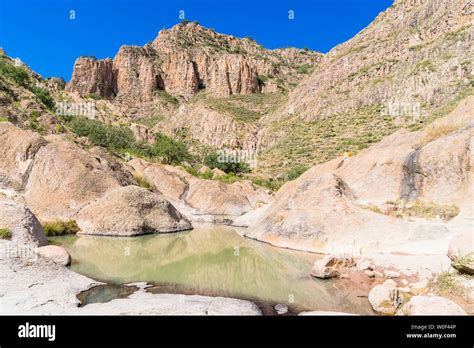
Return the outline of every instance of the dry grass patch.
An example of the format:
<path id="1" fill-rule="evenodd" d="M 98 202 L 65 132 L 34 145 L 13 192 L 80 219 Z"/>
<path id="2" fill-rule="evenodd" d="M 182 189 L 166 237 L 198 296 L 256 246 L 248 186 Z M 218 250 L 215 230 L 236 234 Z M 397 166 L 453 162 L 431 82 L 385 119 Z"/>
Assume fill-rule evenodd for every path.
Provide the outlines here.
<path id="1" fill-rule="evenodd" d="M 451 125 L 447 124 L 441 124 L 439 125 L 434 125 L 427 128 L 425 132 L 424 136 L 422 140 L 422 144 L 424 145 L 437 139 L 444 136 L 449 134 L 459 129 L 464 125 L 460 124 L 455 124 Z"/>

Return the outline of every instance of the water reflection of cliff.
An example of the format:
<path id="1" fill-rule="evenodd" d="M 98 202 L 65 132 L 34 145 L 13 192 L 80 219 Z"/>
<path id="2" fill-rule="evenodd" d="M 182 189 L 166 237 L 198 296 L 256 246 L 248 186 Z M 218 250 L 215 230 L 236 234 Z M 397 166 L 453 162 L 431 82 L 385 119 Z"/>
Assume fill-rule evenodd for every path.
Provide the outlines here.
<path id="1" fill-rule="evenodd" d="M 337 310 L 360 311 L 364 301 L 352 295 L 349 289 L 345 289 L 336 281 L 324 281 L 311 278 L 309 274 L 313 262 L 319 256 L 276 248 L 265 244 L 243 238 L 233 229 L 223 226 L 200 227 L 192 231 L 182 233 L 128 238 L 109 238 L 85 236 L 63 242 L 73 256 L 73 270 L 97 279 L 117 283 L 126 283 L 138 281 L 146 281 L 154 283 L 175 284 L 192 289 L 197 293 L 211 293 L 222 296 L 249 298 L 257 298 L 262 300 L 287 303 L 293 298 L 296 305 L 306 308 L 326 310 Z"/>

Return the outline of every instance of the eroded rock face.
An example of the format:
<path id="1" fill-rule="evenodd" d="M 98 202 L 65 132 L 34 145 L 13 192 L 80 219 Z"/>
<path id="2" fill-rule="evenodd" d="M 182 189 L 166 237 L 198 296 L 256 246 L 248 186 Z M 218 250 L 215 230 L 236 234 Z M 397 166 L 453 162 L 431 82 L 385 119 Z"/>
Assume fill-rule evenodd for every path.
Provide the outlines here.
<path id="1" fill-rule="evenodd" d="M 432 129 L 414 132 L 398 131 L 355 156 L 347 158 L 339 158 L 311 168 L 295 181 L 285 184 L 276 195 L 275 200 L 251 225 L 246 235 L 280 246 L 312 251 L 332 252 L 331 248 L 351 244 L 347 240 L 347 235 L 359 247 L 388 250 L 390 244 L 399 249 L 403 248 L 419 254 L 422 247 L 408 246 L 408 242 L 435 240 L 442 242 L 460 228 L 472 228 L 474 187 L 472 159 L 473 134 L 472 115 L 473 97 L 469 97 L 451 113 L 434 124 Z M 450 226 L 390 217 L 390 210 L 397 209 L 391 201 L 409 201 L 414 200 L 426 201 L 434 206 L 454 205 L 460 209 L 459 220 L 467 227 L 457 227 L 450 232 Z M 444 248 L 444 244 L 438 243 L 437 249 Z"/>
<path id="2" fill-rule="evenodd" d="M 466 315 L 466 313 L 459 305 L 452 301 L 448 299 L 442 297 L 436 296 L 413 296 L 410 300 L 406 305 L 404 310 L 401 312 L 410 315 Z"/>
<path id="3" fill-rule="evenodd" d="M 36 217 L 27 207 L 20 203 L 7 198 L 2 198 L 0 195 L 0 228 L 4 228 L 10 230 L 11 234 L 12 234 L 11 241 L 19 244 L 23 244 L 36 247 L 45 245 L 48 243 L 41 225 Z"/>
<path id="4" fill-rule="evenodd" d="M 78 215 L 77 221 L 82 234 L 121 236 L 132 236 L 144 234 L 174 232 L 191 229 L 192 227 L 189 221 L 162 196 L 139 187 L 135 186 L 127 186 L 115 189 L 108 192 L 101 198 L 82 209 Z"/>
<path id="5" fill-rule="evenodd" d="M 362 241 L 358 238 L 360 231 L 369 231 L 374 235 L 388 224 L 383 217 L 355 205 L 353 193 L 346 183 L 339 176 L 332 174 L 324 174 L 318 175 L 310 170 L 302 175 L 299 179 L 285 184 L 278 192 L 273 202 L 250 227 L 246 233 L 247 236 L 265 241 L 274 245 L 309 251 L 321 250 L 332 241 L 347 239 L 350 230 L 352 240 Z M 361 232 L 367 236 L 369 232 Z"/>
<path id="6" fill-rule="evenodd" d="M 114 97 L 116 93 L 114 81 L 113 67 L 113 63 L 112 59 L 98 60 L 92 57 L 79 57 L 74 64 L 74 70 L 71 80 L 68 84 L 67 89 L 71 91 L 76 91 L 82 95 L 96 94 L 96 95 L 108 98 Z"/>
<path id="7" fill-rule="evenodd" d="M 47 143 L 41 136 L 34 132 L 23 130 L 8 123 L 0 123 L 0 151 L 2 155 L 0 157 L 0 176 L 2 175 L 15 182 L 20 185 L 24 184 L 27 178 L 34 157 L 38 150 Z"/>
<path id="8" fill-rule="evenodd" d="M 236 182 L 232 184 L 226 184 L 221 181 L 200 179 L 195 177 L 183 170 L 175 167 L 163 165 L 146 163 L 146 161 L 134 159 L 129 163 L 134 169 L 155 186 L 157 190 L 174 203 L 184 204 L 187 208 L 191 208 L 190 213 L 194 215 L 239 216 L 271 201 L 272 197 L 264 190 L 255 188 L 250 182 Z"/>
<path id="9" fill-rule="evenodd" d="M 322 54 L 306 50 L 293 49 L 267 50 L 249 39 L 241 39 L 217 33 L 194 23 L 178 24 L 169 30 L 161 30 L 154 42 L 143 47 L 133 46 L 122 46 L 114 59 L 100 60 L 82 57 L 76 61 L 72 78 L 67 87 L 69 91 L 76 91 L 83 95 L 93 93 L 109 98 L 117 96 L 121 100 L 147 102 L 153 100 L 155 91 L 163 90 L 177 97 L 188 99 L 203 89 L 217 96 L 225 96 L 235 94 L 246 94 L 276 91 L 276 82 L 262 83 L 257 77 L 261 75 L 273 77 L 280 73 L 287 75 L 289 79 L 299 80 L 295 66 L 312 66 L 321 59 Z"/>
<path id="10" fill-rule="evenodd" d="M 25 200 L 27 204 L 41 220 L 65 220 L 73 218 L 81 208 L 100 197 L 109 190 L 120 186 L 120 182 L 115 176 L 113 171 L 106 162 L 71 143 L 64 140 L 58 140 L 44 146 L 38 151 L 25 188 Z"/>

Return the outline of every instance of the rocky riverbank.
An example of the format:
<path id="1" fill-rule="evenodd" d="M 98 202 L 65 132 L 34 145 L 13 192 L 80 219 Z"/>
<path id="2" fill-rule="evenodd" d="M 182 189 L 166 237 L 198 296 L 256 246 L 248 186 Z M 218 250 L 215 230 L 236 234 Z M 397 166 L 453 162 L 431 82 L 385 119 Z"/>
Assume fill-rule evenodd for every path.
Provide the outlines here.
<path id="1" fill-rule="evenodd" d="M 113 300 L 109 302 L 92 304 L 84 307 L 79 307 L 79 301 L 76 296 L 81 292 L 100 284 L 91 279 L 73 272 L 49 259 L 38 255 L 33 247 L 0 240 L 0 309 L 2 315 L 44 315 L 48 314 L 55 315 L 138 315 L 142 314 L 157 315 L 261 315 L 259 308 L 254 304 L 248 301 L 229 298 L 171 294 L 152 294 L 144 291 L 143 287 L 127 298 Z"/>

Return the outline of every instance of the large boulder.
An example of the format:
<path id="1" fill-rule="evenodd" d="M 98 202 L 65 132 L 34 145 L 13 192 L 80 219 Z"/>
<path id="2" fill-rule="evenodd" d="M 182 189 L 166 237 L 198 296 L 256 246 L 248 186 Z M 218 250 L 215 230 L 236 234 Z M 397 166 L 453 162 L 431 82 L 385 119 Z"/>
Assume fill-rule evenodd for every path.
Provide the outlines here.
<path id="1" fill-rule="evenodd" d="M 406 130 L 400 130 L 385 138 L 378 143 L 363 151 L 356 156 L 343 159 L 334 173 L 342 178 L 351 188 L 359 200 L 378 205 L 390 201 L 399 199 L 401 192 L 401 181 L 405 174 L 407 163 L 407 157 L 412 152 L 412 148 L 419 140 L 419 134 L 415 132 L 410 132 Z"/>
<path id="2" fill-rule="evenodd" d="M 456 234 L 451 240 L 447 254 L 452 262 L 452 266 L 462 273 L 465 273 L 470 275 L 474 275 L 474 228 L 470 231 L 466 231 L 461 233 Z"/>
<path id="3" fill-rule="evenodd" d="M 238 185 L 230 185 L 214 180 L 199 180 L 190 185 L 189 189 L 185 197 L 185 202 L 191 207 L 197 210 L 198 214 L 223 215 L 239 216 L 253 209 L 253 208 L 248 198 Z"/>
<path id="4" fill-rule="evenodd" d="M 459 305 L 452 301 L 448 299 L 442 297 L 436 296 L 414 296 L 406 304 L 400 312 L 400 314 L 411 315 L 466 315 L 466 313 Z"/>
<path id="5" fill-rule="evenodd" d="M 334 277 L 339 275 L 339 268 L 344 267 L 352 266 L 354 262 L 352 259 L 348 258 L 340 257 L 333 255 L 328 255 L 323 258 L 319 260 L 315 261 L 311 273 L 312 276 L 319 278 L 327 278 Z"/>
<path id="6" fill-rule="evenodd" d="M 180 200 L 185 191 L 188 189 L 188 181 L 194 178 L 190 174 L 183 170 L 166 165 L 152 164 L 140 159 L 134 159 L 127 163 L 133 168 L 133 169 L 147 180 L 154 185 L 154 187 L 168 199 L 172 201 L 176 201 Z"/>
<path id="7" fill-rule="evenodd" d="M 398 247 L 402 240 L 406 240 L 408 233 L 402 234 L 403 229 L 392 219 L 359 206 L 351 189 L 344 180 L 333 174 L 318 174 L 311 171 L 303 174 L 300 178 L 284 185 L 278 192 L 273 203 L 256 218 L 245 235 L 274 245 L 296 249 L 338 254 L 339 250 L 334 250 L 333 245 L 342 244 L 355 244 L 359 247 L 367 247 L 378 248 L 380 243 L 380 230 L 387 230 L 383 242 L 392 243 Z"/>
<path id="8" fill-rule="evenodd" d="M 396 313 L 397 309 L 401 303 L 401 300 L 398 289 L 395 282 L 392 280 L 388 280 L 382 284 L 374 286 L 370 291 L 368 297 L 369 302 L 374 310 L 378 313 L 388 315 L 392 315 Z"/>
<path id="9" fill-rule="evenodd" d="M 46 140 L 36 133 L 18 128 L 9 123 L 0 123 L 0 153 L 2 154 L 0 157 L 0 176 L 4 176 L 17 184 L 22 185 L 26 179 L 35 155 L 42 146 L 46 145 Z"/>
<path id="10" fill-rule="evenodd" d="M 108 192 L 101 198 L 82 209 L 78 215 L 77 221 L 82 234 L 121 236 L 132 236 L 153 233 L 158 233 L 173 232 L 192 229 L 192 227 L 188 219 L 184 216 L 170 203 L 161 195 L 136 186 L 126 186 L 117 188 Z"/>
<path id="11" fill-rule="evenodd" d="M 37 153 L 25 189 L 25 199 L 27 204 L 41 220 L 65 220 L 73 218 L 81 208 L 100 197 L 109 190 L 120 186 L 120 182 L 115 176 L 114 171 L 108 166 L 107 161 L 103 161 L 99 156 L 94 156 L 70 142 L 63 140 L 57 140 L 42 147 Z"/>
<path id="12" fill-rule="evenodd" d="M 67 266 L 71 262 L 71 258 L 69 253 L 64 247 L 53 245 L 46 245 L 48 246 L 43 246 L 36 249 L 36 252 L 41 256 L 49 259 L 58 264 L 63 266 Z"/>
<path id="13" fill-rule="evenodd" d="M 174 203 L 178 203 L 186 206 L 191 214 L 196 215 L 239 216 L 244 214 L 262 205 L 271 201 L 272 197 L 264 190 L 256 188 L 249 181 L 237 182 L 231 184 L 227 184 L 216 180 L 206 180 L 195 177 L 184 170 L 179 168 L 165 165 L 155 164 L 151 164 L 142 160 L 134 159 L 128 163 L 134 170 L 154 185 L 154 187 L 168 199 Z"/>
<path id="14" fill-rule="evenodd" d="M 35 216 L 27 207 L 20 203 L 7 198 L 0 197 L 0 228 L 8 229 L 11 233 L 11 239 L 14 243 L 29 245 L 34 247 L 46 245 L 48 243 L 44 234 L 43 228 Z"/>

